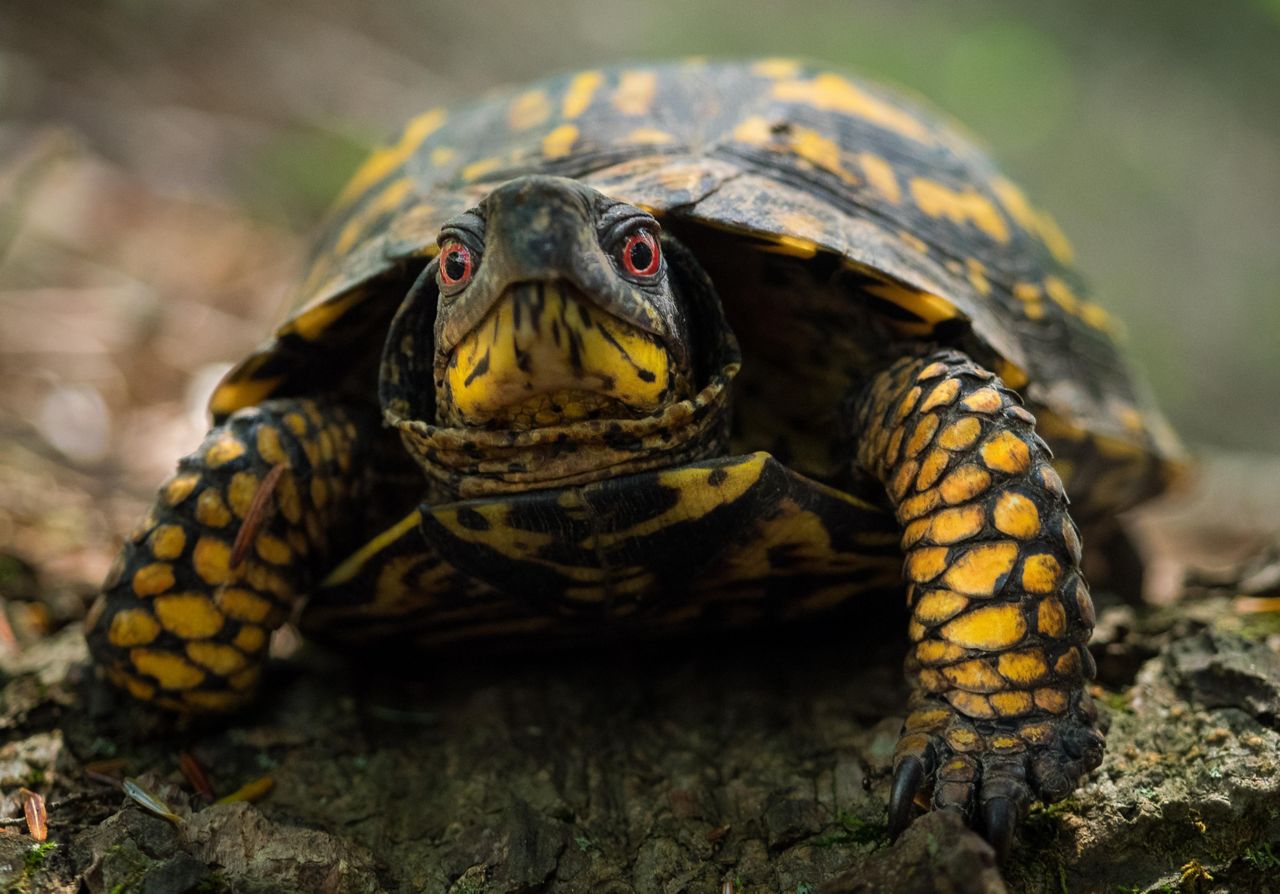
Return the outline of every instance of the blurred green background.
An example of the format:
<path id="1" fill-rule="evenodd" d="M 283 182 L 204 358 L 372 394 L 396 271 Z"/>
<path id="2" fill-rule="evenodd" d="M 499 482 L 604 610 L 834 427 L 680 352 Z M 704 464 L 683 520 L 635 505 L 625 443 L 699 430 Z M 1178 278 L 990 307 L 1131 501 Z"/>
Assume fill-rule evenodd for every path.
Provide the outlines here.
<path id="1" fill-rule="evenodd" d="M 65 290 L 102 280 L 102 267 L 148 286 L 151 303 L 122 305 L 145 336 L 163 326 L 164 302 L 186 300 L 205 286 L 218 311 L 170 327 L 167 360 L 121 386 L 52 343 L 41 353 L 14 335 L 0 337 L 7 378 L 17 385 L 0 404 L 13 414 L 49 412 L 39 389 L 95 381 L 108 407 L 178 399 L 157 381 L 201 374 L 182 350 L 188 339 L 213 343 L 195 358 L 229 360 L 264 334 L 263 322 L 277 315 L 307 233 L 368 147 L 429 104 L 460 101 L 492 85 L 619 59 L 687 55 L 798 55 L 838 62 L 921 93 L 968 125 L 1037 203 L 1053 211 L 1073 241 L 1098 298 L 1127 322 L 1133 349 L 1176 427 L 1192 444 L 1274 451 L 1280 443 L 1280 347 L 1280 0 L 1145 3 L 912 0 L 846 0 L 842 2 L 542 0 L 535 2 L 397 1 L 379 3 L 120 0 L 80 3 L 7 1 L 0 10 L 0 156 L 5 177 L 7 269 L 0 277 L 0 309 L 14 320 L 45 321 L 45 339 L 100 303 L 65 304 Z M 193 209 L 194 219 L 154 226 L 127 248 L 102 248 L 111 227 L 132 228 L 157 204 Z M 171 265 L 206 263 L 221 237 L 241 253 L 209 275 L 171 274 Z M 51 158 L 90 167 L 95 188 L 58 186 Z M 114 420 L 117 454 L 134 423 Z"/>

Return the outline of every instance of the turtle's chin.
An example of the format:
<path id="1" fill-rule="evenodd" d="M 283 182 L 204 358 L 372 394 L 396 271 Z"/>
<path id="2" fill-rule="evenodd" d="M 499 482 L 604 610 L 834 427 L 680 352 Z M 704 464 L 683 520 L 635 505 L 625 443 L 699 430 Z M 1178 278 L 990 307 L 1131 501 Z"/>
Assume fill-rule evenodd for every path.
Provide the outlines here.
<path id="1" fill-rule="evenodd" d="M 601 419 L 638 419 L 693 395 L 690 378 L 658 337 L 600 309 L 569 283 L 559 281 L 520 283 L 507 289 L 481 321 L 453 349 L 437 387 L 436 418 L 443 425 L 493 430 L 522 431 Z"/>

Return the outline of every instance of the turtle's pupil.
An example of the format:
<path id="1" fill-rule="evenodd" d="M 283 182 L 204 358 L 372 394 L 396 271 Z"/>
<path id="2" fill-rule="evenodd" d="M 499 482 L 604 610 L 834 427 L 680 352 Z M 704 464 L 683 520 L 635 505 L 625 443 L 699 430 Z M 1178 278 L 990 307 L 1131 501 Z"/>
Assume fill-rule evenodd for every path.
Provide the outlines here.
<path id="1" fill-rule="evenodd" d="M 652 263 L 653 257 L 652 250 L 647 241 L 641 240 L 637 240 L 632 245 L 630 251 L 630 258 L 633 268 L 638 271 L 644 271 L 648 269 Z"/>
<path id="2" fill-rule="evenodd" d="M 467 260 L 462 250 L 456 249 L 447 254 L 445 260 L 445 270 L 446 278 L 451 281 L 459 281 L 467 274 Z"/>

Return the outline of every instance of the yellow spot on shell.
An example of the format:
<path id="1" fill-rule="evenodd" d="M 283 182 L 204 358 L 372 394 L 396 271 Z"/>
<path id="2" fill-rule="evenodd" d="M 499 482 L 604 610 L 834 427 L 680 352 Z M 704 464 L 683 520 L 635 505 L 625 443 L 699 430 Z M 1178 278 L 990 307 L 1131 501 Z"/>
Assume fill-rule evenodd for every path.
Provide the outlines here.
<path id="1" fill-rule="evenodd" d="M 767 58 L 752 64 L 751 71 L 755 74 L 774 79 L 785 78 L 794 78 L 800 73 L 802 66 L 797 60 L 784 58 Z"/>
<path id="2" fill-rule="evenodd" d="M 946 567 L 948 549 L 940 547 L 929 547 L 913 550 L 906 560 L 906 574 L 909 579 L 918 583 L 927 582 L 937 577 Z"/>
<path id="3" fill-rule="evenodd" d="M 870 186 L 883 198 L 893 204 L 901 202 L 902 192 L 892 165 L 881 157 L 867 152 L 863 152 L 857 155 L 857 160 Z M 920 242 L 917 237 L 913 237 L 919 245 L 913 246 L 921 253 L 927 252 L 927 246 Z"/>
<path id="4" fill-rule="evenodd" d="M 933 135 L 918 119 L 887 101 L 873 96 L 838 75 L 826 73 L 809 80 L 786 80 L 775 84 L 771 94 L 778 99 L 806 104 L 822 110 L 838 112 L 862 118 L 881 128 L 919 142 L 930 144 L 934 142 Z"/>
<path id="5" fill-rule="evenodd" d="M 202 537 L 196 543 L 193 554 L 192 563 L 199 577 L 208 584 L 217 585 L 227 582 L 231 578 L 230 559 L 231 548 L 225 543 L 211 537 Z"/>
<path id="6" fill-rule="evenodd" d="M 943 580 L 948 587 L 964 594 L 987 597 L 993 595 L 1005 576 L 1010 572 L 1017 557 L 1017 546 L 1009 541 L 979 545 L 969 550 L 951 565 Z"/>
<path id="7" fill-rule="evenodd" d="M 157 527 L 151 534 L 149 538 L 149 544 L 154 557 L 161 559 L 174 559 L 180 556 L 186 544 L 186 533 L 180 525 L 168 524 Z"/>
<path id="8" fill-rule="evenodd" d="M 199 480 L 199 476 L 194 473 L 185 473 L 176 476 L 169 480 L 163 487 L 161 491 L 162 498 L 166 505 L 171 507 L 176 506 L 188 497 L 194 489 Z"/>
<path id="9" fill-rule="evenodd" d="M 945 477 L 938 488 L 942 498 L 948 504 L 956 504 L 968 501 L 983 493 L 989 485 L 991 480 L 989 473 L 974 464 L 967 464 L 956 469 Z"/>
<path id="10" fill-rule="evenodd" d="M 1021 494 L 1013 491 L 1005 491 L 997 500 L 993 514 L 994 523 L 997 529 L 1006 534 L 1021 539 L 1026 539 L 1037 535 L 1041 529 L 1038 510 L 1033 501 Z"/>
<path id="11" fill-rule="evenodd" d="M 549 117 L 551 113 L 551 103 L 545 90 L 539 89 L 533 89 L 521 94 L 511 104 L 508 110 L 508 125 L 515 130 L 525 130 L 544 123 Z"/>
<path id="12" fill-rule="evenodd" d="M 542 145 L 543 154 L 548 158 L 559 158 L 569 153 L 578 137 L 579 133 L 577 126 L 566 124 L 554 129 L 543 138 Z"/>
<path id="13" fill-rule="evenodd" d="M 228 487 L 228 502 L 237 517 L 244 518 L 248 513 L 261 482 L 258 476 L 250 472 L 238 472 L 232 478 Z"/>
<path id="14" fill-rule="evenodd" d="M 1061 565 L 1054 556 L 1047 554 L 1036 554 L 1026 558 L 1023 566 L 1022 581 L 1023 588 L 1029 592 L 1036 593 L 1050 593 L 1055 589 L 1061 576 Z"/>
<path id="15" fill-rule="evenodd" d="M 623 139 L 623 143 L 657 145 L 675 143 L 676 139 L 673 135 L 664 131 L 654 128 L 641 127 L 630 131 Z"/>
<path id="16" fill-rule="evenodd" d="M 475 181 L 499 169 L 502 163 L 499 158 L 486 158 L 469 163 L 462 168 L 460 173 L 461 179 L 468 182 Z"/>
<path id="17" fill-rule="evenodd" d="M 1008 225 L 996 207 L 991 201 L 970 186 L 961 191 L 953 191 L 940 183 L 923 178 L 913 178 L 910 183 L 910 189 L 913 199 L 922 212 L 931 218 L 945 218 L 958 225 L 970 223 L 994 240 L 1003 244 L 1009 241 Z"/>
<path id="18" fill-rule="evenodd" d="M 385 186 L 371 199 L 364 204 L 343 227 L 334 245 L 334 252 L 344 254 L 357 244 L 365 235 L 373 222 L 381 216 L 396 209 L 413 191 L 413 184 L 410 179 L 403 177 L 395 180 Z M 305 329 L 317 333 L 323 326 L 319 318 L 314 318 L 310 315 L 317 312 L 334 320 L 349 306 L 348 297 L 338 301 L 324 303 L 291 323 L 291 329 L 301 332 Z M 356 291 L 350 295 L 360 296 L 362 292 Z"/>
<path id="19" fill-rule="evenodd" d="M 187 689 L 197 687 L 205 678 L 204 672 L 192 665 L 180 656 L 169 653 L 144 649 L 133 649 L 130 654 L 131 661 L 139 672 L 156 679 L 163 689 Z"/>
<path id="20" fill-rule="evenodd" d="M 1063 310 L 1074 315 L 1079 312 L 1081 301 L 1069 285 L 1063 280 L 1056 276 L 1050 275 L 1044 279 L 1044 290 L 1048 296 L 1063 308 Z"/>
<path id="21" fill-rule="evenodd" d="M 245 445 L 237 438 L 229 432 L 225 432 L 216 438 L 210 446 L 204 452 L 204 464 L 210 468 L 217 468 L 242 456 L 245 452 Z"/>
<path id="22" fill-rule="evenodd" d="M 1046 213 L 1033 208 L 1020 188 L 1005 178 L 995 178 L 991 184 L 993 190 L 1010 217 L 1027 231 L 1040 238 L 1056 260 L 1065 265 L 1071 265 L 1074 261 L 1074 250 L 1056 222 Z"/>
<path id="23" fill-rule="evenodd" d="M 441 146 L 432 149 L 429 158 L 431 165 L 438 168 L 450 163 L 455 157 L 457 153 L 453 148 L 445 146 Z"/>
<path id="24" fill-rule="evenodd" d="M 932 590 L 925 593 L 916 604 L 913 610 L 913 618 L 926 625 L 934 625 L 948 620 L 969 606 L 969 599 L 962 595 L 948 590 Z"/>
<path id="25" fill-rule="evenodd" d="M 1042 653 L 1037 649 L 1002 653 L 998 659 L 997 668 L 1002 676 L 1015 684 L 1028 685 L 1035 683 L 1048 673 L 1048 667 Z"/>
<path id="26" fill-rule="evenodd" d="M 359 169 L 344 189 L 337 202 L 338 206 L 345 205 L 398 168 L 414 153 L 426 138 L 443 124 L 448 114 L 441 108 L 434 108 L 414 118 L 408 123 L 399 140 L 394 146 L 383 148 L 372 154 Z"/>
<path id="27" fill-rule="evenodd" d="M 990 469 L 1011 474 L 1018 474 L 1026 472 L 1030 465 L 1030 453 L 1027 444 L 1011 432 L 1003 431 L 990 438 L 981 448 L 981 454 L 984 464 Z"/>
<path id="28" fill-rule="evenodd" d="M 835 141 L 810 128 L 794 127 L 791 132 L 791 138 L 787 144 L 793 153 L 817 167 L 835 175 L 847 183 L 854 184 L 858 182 L 857 178 L 844 167 L 841 156 L 841 149 Z"/>
<path id="29" fill-rule="evenodd" d="M 144 609 L 128 609 L 116 613 L 111 622 L 108 637 L 112 645 L 119 647 L 130 647 L 148 644 L 160 633 L 160 624 Z"/>
<path id="30" fill-rule="evenodd" d="M 974 504 L 967 506 L 943 510 L 933 516 L 930 526 L 929 537 L 933 542 L 941 544 L 952 544 L 974 536 L 981 531 L 985 520 L 985 514 L 982 506 Z"/>
<path id="31" fill-rule="evenodd" d="M 981 433 L 981 422 L 975 417 L 963 417 L 950 424 L 938 437 L 936 442 L 939 447 L 953 451 L 967 448 L 976 442 Z"/>
<path id="32" fill-rule="evenodd" d="M 132 587 L 135 594 L 141 597 L 152 596 L 166 591 L 174 586 L 175 580 L 172 565 L 165 563 L 152 563 L 144 566 L 134 573 L 132 580 Z"/>
<path id="33" fill-rule="evenodd" d="M 225 504 L 219 491 L 214 487 L 209 487 L 202 491 L 197 499 L 196 514 L 196 519 L 202 524 L 209 527 L 223 527 L 231 521 L 231 515 Z"/>
<path id="34" fill-rule="evenodd" d="M 583 71 L 573 77 L 564 95 L 562 103 L 562 114 L 565 119 L 571 120 L 582 114 L 589 106 L 596 92 L 603 80 L 602 74 L 598 71 Z"/>
<path id="35" fill-rule="evenodd" d="M 217 605 L 226 616 L 237 620 L 256 623 L 263 623 L 272 611 L 273 606 L 271 602 L 254 592 L 240 588 L 221 588 L 216 595 Z"/>
<path id="36" fill-rule="evenodd" d="M 1007 648 L 1021 641 L 1027 632 L 1026 623 L 1018 604 L 1008 603 L 977 608 L 944 625 L 939 631 L 943 639 L 958 646 L 989 651 L 995 651 Z"/>
<path id="37" fill-rule="evenodd" d="M 207 597 L 194 593 L 182 593 L 157 598 L 154 604 L 155 611 L 162 625 L 171 632 L 185 639 L 197 639 L 212 636 L 222 629 L 224 617 Z"/>
<path id="38" fill-rule="evenodd" d="M 652 71 L 630 70 L 622 73 L 618 86 L 613 94 L 612 104 L 623 115 L 642 115 L 649 111 L 655 94 L 657 81 L 656 73 Z"/>
<path id="39" fill-rule="evenodd" d="M 266 632 L 262 627 L 246 624 L 240 630 L 233 639 L 234 646 L 248 654 L 253 654 L 265 647 L 267 640 Z"/>
<path id="40" fill-rule="evenodd" d="M 223 643 L 205 642 L 191 642 L 186 645 L 187 656 L 197 664 L 221 676 L 227 676 L 243 669 L 247 663 L 247 657 L 234 647 Z"/>
<path id="41" fill-rule="evenodd" d="M 1037 611 L 1037 628 L 1044 635 L 1056 638 L 1060 638 L 1065 635 L 1066 625 L 1066 617 L 1064 609 L 1058 599 L 1050 597 L 1041 601 Z"/>

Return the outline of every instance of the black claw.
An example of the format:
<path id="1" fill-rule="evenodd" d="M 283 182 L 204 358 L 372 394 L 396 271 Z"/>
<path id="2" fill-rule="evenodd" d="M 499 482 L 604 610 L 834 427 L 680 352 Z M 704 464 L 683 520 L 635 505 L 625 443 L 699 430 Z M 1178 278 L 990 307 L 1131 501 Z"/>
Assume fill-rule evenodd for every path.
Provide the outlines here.
<path id="1" fill-rule="evenodd" d="M 1014 834 L 1018 816 L 1007 798 L 992 798 L 984 803 L 982 810 L 985 828 L 985 836 L 995 851 L 998 861 L 1003 863 L 1012 848 Z"/>
<path id="2" fill-rule="evenodd" d="M 906 756 L 899 764 L 895 771 L 889 805 L 888 826 L 891 840 L 895 840 L 909 825 L 914 817 L 914 800 L 922 785 L 925 773 L 924 763 L 916 756 Z"/>

